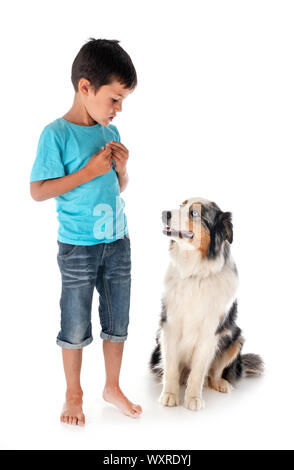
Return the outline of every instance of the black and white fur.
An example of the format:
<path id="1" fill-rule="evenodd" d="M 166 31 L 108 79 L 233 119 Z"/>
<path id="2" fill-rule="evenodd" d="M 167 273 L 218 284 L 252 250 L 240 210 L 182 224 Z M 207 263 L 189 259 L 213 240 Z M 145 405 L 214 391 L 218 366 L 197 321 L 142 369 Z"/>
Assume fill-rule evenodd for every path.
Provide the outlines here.
<path id="1" fill-rule="evenodd" d="M 233 239 L 232 217 L 230 212 L 222 212 L 215 203 L 202 198 L 192 198 L 183 202 L 180 209 L 162 212 L 164 227 L 163 233 L 171 238 L 169 250 L 171 259 L 165 277 L 160 324 L 156 337 L 156 345 L 150 360 L 150 367 L 153 373 L 162 380 L 163 387 L 159 402 L 166 406 L 174 406 L 179 404 L 179 390 L 181 384 L 186 384 L 184 406 L 191 410 L 197 410 L 203 407 L 202 389 L 205 384 L 223 393 L 231 391 L 234 381 L 245 375 L 253 375 L 263 373 L 263 360 L 257 355 L 252 354 L 240 355 L 244 341 L 240 328 L 236 325 L 237 307 L 236 293 L 238 285 L 238 275 L 236 266 L 230 252 L 230 245 Z"/>

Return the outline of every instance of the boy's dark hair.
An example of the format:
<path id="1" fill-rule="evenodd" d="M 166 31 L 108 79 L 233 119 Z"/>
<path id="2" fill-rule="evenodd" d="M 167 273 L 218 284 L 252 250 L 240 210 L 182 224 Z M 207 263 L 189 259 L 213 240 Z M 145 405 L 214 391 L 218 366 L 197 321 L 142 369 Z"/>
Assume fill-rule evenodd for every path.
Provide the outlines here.
<path id="1" fill-rule="evenodd" d="M 94 90 L 95 95 L 101 86 L 110 84 L 114 80 L 116 80 L 132 91 L 137 86 L 137 76 L 135 68 L 130 57 L 120 45 L 118 40 L 96 39 L 90 38 L 88 42 L 84 44 L 76 56 L 72 65 L 71 81 L 72 81 L 75 91 L 78 92 L 78 83 L 81 78 L 85 78 L 89 80 Z"/>

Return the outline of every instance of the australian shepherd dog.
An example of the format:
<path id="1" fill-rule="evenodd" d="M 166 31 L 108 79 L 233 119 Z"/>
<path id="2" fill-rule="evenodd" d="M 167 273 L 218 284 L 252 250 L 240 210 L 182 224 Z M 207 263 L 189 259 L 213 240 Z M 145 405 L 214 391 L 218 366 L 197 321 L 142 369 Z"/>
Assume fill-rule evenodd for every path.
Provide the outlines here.
<path id="1" fill-rule="evenodd" d="M 164 226 L 163 233 L 170 238 L 169 254 L 170 262 L 165 277 L 160 324 L 156 337 L 156 345 L 150 360 L 151 371 L 162 380 L 163 386 L 159 400 L 162 405 L 175 406 L 179 404 L 180 385 L 186 385 L 184 400 L 184 406 L 191 410 L 198 410 L 204 406 L 202 391 L 204 385 L 224 393 L 230 392 L 235 381 L 243 376 L 262 374 L 264 361 L 256 354 L 241 354 L 244 341 L 240 328 L 236 325 L 237 309 L 236 293 L 238 284 L 238 275 L 236 266 L 230 252 L 230 245 L 233 239 L 232 213 L 222 211 L 215 203 L 202 198 L 191 198 L 183 202 L 177 210 L 162 211 L 162 219 Z"/>

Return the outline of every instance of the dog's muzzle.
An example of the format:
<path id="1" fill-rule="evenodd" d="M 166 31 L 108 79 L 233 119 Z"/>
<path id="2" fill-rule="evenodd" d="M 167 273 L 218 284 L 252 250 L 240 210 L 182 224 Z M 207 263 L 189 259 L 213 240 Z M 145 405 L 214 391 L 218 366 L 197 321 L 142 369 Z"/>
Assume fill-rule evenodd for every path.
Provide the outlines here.
<path id="1" fill-rule="evenodd" d="M 194 233 L 190 231 L 182 231 L 174 230 L 170 227 L 169 223 L 171 219 L 171 212 L 169 211 L 163 211 L 162 214 L 162 220 L 165 226 L 162 233 L 168 236 L 173 236 L 181 238 L 186 238 L 191 239 L 194 237 Z"/>
<path id="2" fill-rule="evenodd" d="M 167 235 L 168 236 L 175 236 L 181 238 L 186 238 L 191 239 L 194 237 L 194 233 L 189 231 L 178 231 L 174 230 L 167 226 L 167 227 L 163 229 L 163 234 Z"/>

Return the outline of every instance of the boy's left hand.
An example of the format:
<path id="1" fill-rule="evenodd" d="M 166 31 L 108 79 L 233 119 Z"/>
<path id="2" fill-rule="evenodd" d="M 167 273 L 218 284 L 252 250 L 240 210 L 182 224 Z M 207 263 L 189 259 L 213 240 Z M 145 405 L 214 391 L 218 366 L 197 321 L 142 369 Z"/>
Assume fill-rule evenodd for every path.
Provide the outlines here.
<path id="1" fill-rule="evenodd" d="M 110 144 L 112 151 L 113 160 L 115 161 L 115 169 L 118 174 L 124 174 L 126 171 L 126 167 L 129 156 L 129 152 L 127 148 L 121 143 L 116 141 L 112 141 L 108 144 Z"/>

